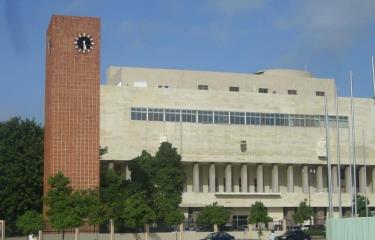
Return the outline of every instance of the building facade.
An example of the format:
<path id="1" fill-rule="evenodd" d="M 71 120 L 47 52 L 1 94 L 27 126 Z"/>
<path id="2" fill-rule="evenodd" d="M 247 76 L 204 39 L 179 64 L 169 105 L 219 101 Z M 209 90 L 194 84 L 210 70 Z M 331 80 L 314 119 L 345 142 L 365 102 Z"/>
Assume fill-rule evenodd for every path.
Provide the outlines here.
<path id="1" fill-rule="evenodd" d="M 124 67 L 109 67 L 107 74 L 107 84 L 100 87 L 100 145 L 108 147 L 108 153 L 103 156 L 103 161 L 114 163 L 129 177 L 126 162 L 136 157 L 144 150 L 155 153 L 162 141 L 171 142 L 181 155 L 186 170 L 187 180 L 181 206 L 187 219 L 192 220 L 197 212 L 206 205 L 216 202 L 232 210 L 233 225 L 242 225 L 249 214 L 249 208 L 257 199 L 264 203 L 274 221 L 285 219 L 291 221 L 293 213 L 301 201 L 308 200 L 314 210 L 316 224 L 322 223 L 327 213 L 328 204 L 327 183 L 327 156 L 332 161 L 333 196 L 334 214 L 338 216 L 338 192 L 342 191 L 342 204 L 345 214 L 350 214 L 351 178 L 351 123 L 350 98 L 338 97 L 338 119 L 337 123 L 335 103 L 336 88 L 334 80 L 317 78 L 306 72 L 291 70 L 270 70 L 254 73 L 232 73 Z M 375 113 L 374 100 L 354 98 L 355 116 L 355 153 L 357 164 L 357 191 L 363 195 L 367 189 L 371 207 L 375 202 Z M 325 104 L 325 95 L 327 98 L 329 155 L 326 149 Z M 337 152 L 337 131 L 339 131 L 341 169 L 338 177 Z M 366 154 L 368 163 L 365 170 L 364 158 Z M 339 178 L 341 182 L 341 189 L 337 189 Z M 365 144 L 362 142 L 364 132 Z"/>
<path id="2" fill-rule="evenodd" d="M 102 163 L 117 167 L 128 179 L 130 175 L 127 164 L 144 150 L 154 154 L 163 140 L 172 143 L 181 155 L 187 178 L 181 205 L 188 221 L 193 221 L 195 216 L 204 206 L 215 202 L 231 209 L 233 228 L 245 225 L 250 206 L 256 201 L 262 201 L 275 221 L 286 219 L 290 221 L 294 211 L 301 201 L 307 199 L 314 209 L 316 224 L 324 221 L 328 205 L 327 182 L 327 157 L 332 161 L 332 173 L 334 213 L 338 215 L 338 193 L 341 192 L 344 214 L 351 214 L 351 161 L 354 154 L 356 161 L 357 192 L 364 195 L 367 191 L 371 207 L 375 207 L 375 107 L 373 99 L 354 98 L 355 151 L 351 152 L 352 124 L 350 98 L 338 97 L 338 114 L 335 105 L 336 88 L 334 80 L 317 78 L 308 73 L 294 70 L 270 70 L 253 73 L 234 73 L 125 67 L 109 67 L 107 74 L 107 84 L 100 86 L 100 22 L 98 18 L 53 16 L 47 32 L 46 53 L 45 152 L 44 168 L 45 194 L 48 189 L 48 178 L 61 171 L 71 179 L 73 189 L 93 189 L 99 187 L 99 146 L 108 147 L 108 152 L 102 156 Z M 328 155 L 326 149 L 325 101 L 326 97 L 328 113 Z M 338 170 L 338 151 L 342 167 Z M 341 147 L 337 152 L 337 142 Z M 341 180 L 341 190 L 337 187 Z M 365 157 L 368 164 L 365 168 Z"/>

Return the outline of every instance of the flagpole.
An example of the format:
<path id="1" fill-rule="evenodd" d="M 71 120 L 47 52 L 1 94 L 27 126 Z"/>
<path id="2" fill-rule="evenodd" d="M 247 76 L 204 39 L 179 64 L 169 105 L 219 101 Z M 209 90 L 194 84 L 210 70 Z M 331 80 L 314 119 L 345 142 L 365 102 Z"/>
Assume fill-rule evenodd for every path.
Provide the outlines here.
<path id="1" fill-rule="evenodd" d="M 353 190 L 353 176 L 352 178 L 353 173 L 352 168 L 353 170 L 351 158 L 352 153 L 351 144 L 351 136 L 350 127 L 348 127 L 348 144 L 349 148 L 348 151 L 349 169 L 350 188 L 350 194 L 351 212 L 351 217 L 354 217 L 354 213 Z"/>
<path id="2" fill-rule="evenodd" d="M 372 55 L 371 59 L 372 63 L 372 72 L 373 88 L 373 92 L 374 104 L 375 102 L 375 69 L 374 62 L 374 58 Z"/>
<path id="3" fill-rule="evenodd" d="M 366 149 L 365 138 L 365 134 L 364 129 L 362 129 L 363 145 L 363 153 L 364 161 L 365 181 L 365 195 L 366 203 L 365 201 L 366 205 L 366 217 L 368 217 L 368 203 L 367 198 L 368 194 L 367 185 L 367 164 Z"/>
<path id="4" fill-rule="evenodd" d="M 342 215 L 342 202 L 341 183 L 341 164 L 340 145 L 340 137 L 338 109 L 338 92 L 336 87 L 335 98 L 336 118 L 336 149 L 337 165 L 338 187 L 339 207 L 339 216 L 341 219 Z"/>
<path id="5" fill-rule="evenodd" d="M 350 97 L 351 108 L 352 128 L 352 156 L 353 168 L 354 196 L 354 214 L 356 217 L 358 212 L 357 209 L 357 188 L 356 169 L 356 163 L 355 144 L 355 130 L 354 113 L 353 94 L 353 88 L 352 71 L 350 71 Z"/>
<path id="6" fill-rule="evenodd" d="M 326 148 L 327 162 L 327 166 L 328 184 L 328 192 L 329 210 L 329 217 L 332 218 L 333 216 L 332 197 L 332 186 L 331 167 L 330 157 L 329 146 L 329 134 L 328 123 L 329 125 L 328 117 L 327 100 L 327 96 L 325 96 L 325 116 L 326 134 Z"/>

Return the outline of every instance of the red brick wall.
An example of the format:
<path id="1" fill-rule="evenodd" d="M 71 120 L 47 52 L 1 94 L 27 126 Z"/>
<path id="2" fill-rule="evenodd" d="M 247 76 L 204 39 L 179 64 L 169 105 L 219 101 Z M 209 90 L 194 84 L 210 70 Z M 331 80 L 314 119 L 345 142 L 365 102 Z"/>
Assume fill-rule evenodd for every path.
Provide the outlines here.
<path id="1" fill-rule="evenodd" d="M 44 167 L 44 195 L 48 190 L 48 178 L 61 171 L 70 178 L 72 188 L 77 189 L 93 189 L 99 187 L 99 103 L 100 71 L 100 20 L 97 18 L 85 17 L 53 16 L 48 27 L 46 43 L 46 75 L 45 98 L 45 132 Z M 91 53 L 85 54 L 79 53 L 74 47 L 75 37 L 81 33 L 91 34 L 95 43 L 95 49 Z"/>

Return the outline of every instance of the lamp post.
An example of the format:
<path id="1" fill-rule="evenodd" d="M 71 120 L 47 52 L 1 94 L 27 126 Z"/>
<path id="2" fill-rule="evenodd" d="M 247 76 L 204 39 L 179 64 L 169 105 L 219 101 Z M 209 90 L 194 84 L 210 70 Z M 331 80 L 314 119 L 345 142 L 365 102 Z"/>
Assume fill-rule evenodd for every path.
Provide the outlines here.
<path id="1" fill-rule="evenodd" d="M 317 171 L 313 168 L 309 168 L 308 171 L 308 175 L 309 173 L 308 178 L 309 176 L 308 187 L 308 191 L 309 203 L 309 207 L 311 207 L 311 194 L 310 185 L 311 187 L 310 180 L 311 180 L 310 176 L 311 174 L 315 174 L 316 172 Z M 312 220 L 310 217 L 310 227 L 312 224 Z"/>

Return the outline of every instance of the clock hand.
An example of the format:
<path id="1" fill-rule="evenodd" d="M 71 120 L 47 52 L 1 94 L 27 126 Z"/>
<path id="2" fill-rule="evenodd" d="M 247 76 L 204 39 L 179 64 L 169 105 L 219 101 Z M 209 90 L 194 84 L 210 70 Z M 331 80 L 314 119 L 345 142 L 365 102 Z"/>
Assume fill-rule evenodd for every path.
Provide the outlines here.
<path id="1" fill-rule="evenodd" d="M 83 50 L 86 51 L 87 49 L 86 44 L 84 39 L 83 41 Z"/>

